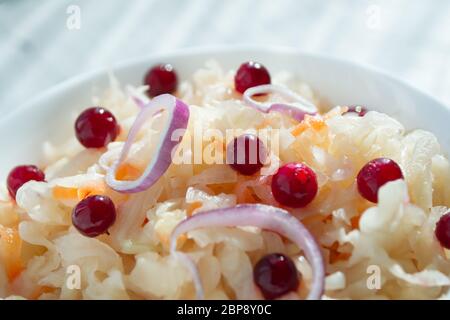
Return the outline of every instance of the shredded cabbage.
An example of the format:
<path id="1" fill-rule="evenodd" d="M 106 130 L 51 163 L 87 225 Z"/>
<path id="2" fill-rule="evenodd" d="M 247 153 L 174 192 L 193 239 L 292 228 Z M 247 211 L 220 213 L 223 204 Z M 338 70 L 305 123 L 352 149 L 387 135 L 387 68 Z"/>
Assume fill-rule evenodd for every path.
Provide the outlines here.
<path id="1" fill-rule="evenodd" d="M 193 138 L 196 128 L 219 130 L 224 136 L 227 129 L 253 130 L 263 128 L 280 130 L 279 154 L 270 154 L 271 161 L 265 168 L 266 176 L 241 177 L 228 166 L 199 163 L 172 164 L 159 181 L 149 189 L 132 195 L 125 195 L 111 190 L 104 182 L 106 172 L 117 159 L 127 134 L 139 110 L 133 101 L 121 88 L 117 80 L 111 78 L 111 88 L 92 102 L 112 110 L 120 123 L 121 133 L 117 140 L 109 144 L 105 150 L 86 150 L 80 147 L 74 137 L 59 147 L 45 142 L 42 150 L 47 160 L 45 171 L 47 182 L 28 182 L 17 191 L 17 206 L 0 190 L 0 227 L 17 232 L 19 236 L 16 249 L 21 251 L 20 260 L 15 262 L 4 244 L 0 243 L 0 296 L 9 299 L 25 298 L 34 299 L 195 299 L 195 289 L 189 273 L 181 263 L 169 255 L 169 241 L 171 232 L 180 221 L 198 212 L 249 202 L 277 205 L 270 191 L 270 176 L 276 172 L 278 164 L 292 161 L 303 162 L 315 170 L 318 178 L 319 192 L 313 202 L 305 208 L 291 210 L 316 237 L 326 262 L 325 299 L 450 299 L 450 253 L 441 248 L 434 235 L 434 227 L 440 216 L 450 210 L 450 165 L 433 134 L 422 130 L 406 131 L 402 124 L 386 114 L 370 111 L 363 117 L 350 117 L 343 115 L 344 108 L 337 107 L 314 120 L 306 119 L 301 124 L 301 134 L 294 133 L 300 124 L 278 113 L 264 114 L 246 106 L 233 88 L 233 71 L 225 72 L 215 61 L 210 61 L 179 86 L 178 97 L 190 106 L 191 116 L 187 131 Z M 297 292 L 286 295 L 282 299 L 305 298 L 313 271 L 299 248 L 273 232 L 252 228 L 207 228 L 189 232 L 178 239 L 178 247 L 189 254 L 198 266 L 206 299 L 262 299 L 261 295 L 253 282 L 253 265 L 265 254 L 277 252 L 291 256 L 302 275 L 302 283 Z M 84 237 L 71 226 L 71 211 L 82 198 L 91 194 L 107 194 L 117 206 L 117 219 L 109 233 L 95 238 Z M 406 179 L 388 183 L 381 188 L 377 205 L 360 198 L 355 185 L 355 176 L 364 164 L 377 157 L 390 157 L 401 166 Z M 154 120 L 133 144 L 127 162 L 137 168 L 144 167 L 156 139 L 158 120 Z M 285 85 L 315 104 L 323 111 L 327 108 L 317 99 L 310 87 L 284 71 L 272 77 L 275 84 Z M 79 288 L 69 288 L 67 282 L 72 274 L 67 272 L 72 265 L 78 267 L 80 272 Z M 181 144 L 188 149 L 186 156 L 190 159 L 201 156 L 205 147 L 195 150 L 185 136 Z M 9 276 L 11 268 L 20 268 L 16 277 Z M 128 89 L 141 95 L 146 87 Z M 378 280 L 372 277 L 378 272 L 380 276 Z M 268 97 L 276 101 L 281 97 Z"/>

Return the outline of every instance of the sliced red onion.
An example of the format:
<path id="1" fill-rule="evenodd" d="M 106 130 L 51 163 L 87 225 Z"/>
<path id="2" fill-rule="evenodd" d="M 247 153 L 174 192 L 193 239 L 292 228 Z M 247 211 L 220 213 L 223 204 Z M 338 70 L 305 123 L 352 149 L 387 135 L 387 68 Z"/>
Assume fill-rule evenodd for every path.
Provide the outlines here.
<path id="1" fill-rule="evenodd" d="M 289 89 L 285 87 L 269 84 L 267 85 L 263 85 L 252 87 L 246 90 L 243 95 L 244 101 L 250 106 L 262 112 L 268 113 L 272 111 L 279 112 L 290 116 L 298 121 L 303 121 L 305 114 L 312 115 L 317 114 L 317 107 L 313 104 Z M 265 103 L 256 101 L 252 97 L 258 94 L 270 94 L 272 93 L 276 93 L 294 102 L 290 103 Z"/>
<path id="2" fill-rule="evenodd" d="M 178 129 L 186 129 L 189 118 L 189 107 L 180 100 L 169 94 L 164 94 L 151 99 L 147 105 L 142 108 L 129 132 L 126 143 L 124 145 L 119 158 L 111 167 L 108 171 L 106 177 L 107 184 L 114 190 L 125 193 L 130 193 L 139 192 L 152 186 L 165 172 L 170 165 L 172 160 L 172 152 L 178 145 L 180 141 L 172 141 L 172 133 Z M 154 156 L 146 168 L 143 174 L 138 179 L 130 181 L 126 180 L 121 181 L 116 179 L 116 172 L 118 167 L 125 159 L 130 150 L 133 142 L 141 128 L 149 118 L 165 110 L 168 114 L 168 120 L 161 133 L 161 137 Z"/>
<path id="3" fill-rule="evenodd" d="M 307 259 L 312 267 L 313 273 L 312 285 L 309 293 L 306 299 L 311 300 L 321 299 L 324 289 L 325 276 L 324 261 L 319 246 L 311 234 L 300 221 L 286 211 L 279 208 L 261 204 L 243 204 L 234 207 L 210 210 L 196 214 L 179 223 L 172 233 L 170 241 L 170 251 L 176 258 L 181 259 L 192 273 L 198 299 L 204 298 L 200 276 L 197 268 L 188 255 L 176 250 L 177 238 L 181 235 L 192 230 L 208 227 L 223 227 L 252 226 L 275 232 L 289 239 L 303 250 Z"/>
<path id="4" fill-rule="evenodd" d="M 134 96 L 133 94 L 132 98 L 133 100 L 140 109 L 142 109 L 147 106 L 149 99 L 147 102 L 143 99 L 137 96 Z"/>
<path id="5" fill-rule="evenodd" d="M 141 109 L 148 105 L 148 104 L 150 100 L 145 94 L 145 93 L 139 91 L 139 90 L 132 86 L 128 86 L 127 85 L 126 90 L 128 94 L 133 100 L 140 109 Z"/>
<path id="6" fill-rule="evenodd" d="M 150 106 L 152 105 L 149 105 L 150 99 L 144 94 L 138 92 L 134 92 L 131 88 L 128 88 L 129 93 L 131 97 L 136 104 L 140 109 L 142 109 L 148 106 Z M 155 116 L 160 113 L 161 113 L 165 110 L 161 109 L 154 113 L 156 114 L 152 115 Z"/>
<path id="7" fill-rule="evenodd" d="M 132 94 L 131 97 L 136 104 L 140 109 L 142 109 L 146 107 L 151 106 L 149 103 L 150 103 L 150 99 L 146 98 L 147 97 L 142 97 L 138 95 Z M 155 116 L 163 112 L 164 110 L 165 109 L 160 109 L 153 114 L 153 116 Z"/>

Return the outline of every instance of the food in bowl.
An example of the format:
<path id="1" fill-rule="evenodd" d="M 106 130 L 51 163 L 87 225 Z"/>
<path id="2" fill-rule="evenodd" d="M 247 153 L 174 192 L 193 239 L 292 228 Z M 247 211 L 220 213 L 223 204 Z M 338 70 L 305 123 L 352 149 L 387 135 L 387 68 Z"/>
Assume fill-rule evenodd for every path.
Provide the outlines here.
<path id="1" fill-rule="evenodd" d="M 288 72 L 273 74 L 261 63 L 250 61 L 225 72 L 217 62 L 210 61 L 183 82 L 170 64 L 156 65 L 145 73 L 143 86 L 122 89 L 116 79 L 111 79 L 111 88 L 75 118 L 72 138 L 62 145 L 43 142 L 44 166 L 39 167 L 23 159 L 9 172 L 0 203 L 0 293 L 5 298 L 52 299 L 431 299 L 449 298 L 450 274 L 450 165 L 435 136 L 424 130 L 406 131 L 402 124 L 388 115 L 371 110 L 371 106 L 327 106 L 307 84 Z"/>

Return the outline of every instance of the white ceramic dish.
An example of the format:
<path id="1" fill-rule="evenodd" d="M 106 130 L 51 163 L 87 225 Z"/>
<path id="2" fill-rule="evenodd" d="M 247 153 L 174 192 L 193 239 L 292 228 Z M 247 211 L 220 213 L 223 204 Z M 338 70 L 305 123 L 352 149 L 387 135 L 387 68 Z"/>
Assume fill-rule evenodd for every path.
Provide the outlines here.
<path id="1" fill-rule="evenodd" d="M 122 84 L 140 84 L 144 73 L 151 65 L 161 62 L 169 62 L 173 64 L 182 80 L 188 77 L 207 60 L 212 58 L 217 60 L 226 68 L 237 68 L 243 61 L 250 60 L 260 61 L 268 67 L 271 72 L 286 70 L 296 74 L 312 86 L 316 93 L 333 105 L 356 104 L 366 105 L 371 109 L 387 113 L 400 121 L 409 129 L 422 128 L 433 132 L 438 138 L 444 150 L 448 153 L 450 149 L 450 137 L 448 133 L 448 125 L 450 118 L 450 109 L 431 97 L 395 78 L 382 72 L 350 62 L 327 57 L 307 54 L 286 48 L 247 47 L 233 47 L 231 48 L 203 48 L 183 50 L 169 54 L 152 56 L 123 63 L 113 68 L 114 73 Z M 78 76 L 55 87 L 0 120 L 0 140 L 3 151 L 0 160 L 0 179 L 4 180 L 5 176 L 13 166 L 26 163 L 41 163 L 42 141 L 62 142 L 74 131 L 70 111 L 81 110 L 91 105 L 93 94 L 100 94 L 109 84 L 106 70 L 98 70 Z"/>

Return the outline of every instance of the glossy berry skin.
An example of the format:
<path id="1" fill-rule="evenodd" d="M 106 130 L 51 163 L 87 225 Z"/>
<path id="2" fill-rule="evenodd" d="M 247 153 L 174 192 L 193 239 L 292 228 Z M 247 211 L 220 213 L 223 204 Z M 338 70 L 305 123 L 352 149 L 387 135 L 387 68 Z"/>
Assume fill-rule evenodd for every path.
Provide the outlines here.
<path id="1" fill-rule="evenodd" d="M 76 229 L 82 234 L 89 237 L 95 237 L 106 232 L 114 224 L 116 217 L 116 210 L 113 202 L 109 197 L 100 195 L 93 195 L 95 196 L 90 196 L 80 201 L 72 211 L 72 222 Z"/>
<path id="2" fill-rule="evenodd" d="M 34 165 L 22 165 L 16 167 L 11 170 L 7 178 L 7 186 L 10 196 L 14 199 L 16 198 L 16 194 L 19 188 L 24 184 L 29 181 L 45 181 L 45 175 L 43 171 L 42 171 Z"/>
<path id="3" fill-rule="evenodd" d="M 267 150 L 263 142 L 256 136 L 252 134 L 243 134 L 229 143 L 227 147 L 227 163 L 236 171 L 243 175 L 252 175 L 259 171 L 263 166 L 267 158 Z"/>
<path id="4" fill-rule="evenodd" d="M 144 84 L 149 86 L 148 94 L 151 98 L 162 94 L 171 94 L 175 92 L 177 88 L 178 82 L 178 78 L 176 72 L 171 64 L 160 64 L 153 67 L 149 70 L 145 76 L 144 80 Z"/>
<path id="5" fill-rule="evenodd" d="M 378 158 L 368 162 L 359 172 L 357 176 L 357 187 L 359 192 L 362 197 L 369 201 L 376 203 L 378 202 L 378 192 L 381 187 L 388 182 L 404 178 L 400 166 L 394 161 L 387 158 Z"/>
<path id="6" fill-rule="evenodd" d="M 440 217 L 439 221 L 436 223 L 435 234 L 442 247 L 446 248 L 446 249 L 450 250 L 450 212 L 447 212 L 447 213 Z"/>
<path id="7" fill-rule="evenodd" d="M 93 107 L 87 109 L 80 114 L 76 120 L 75 125 L 75 131 L 78 141 L 87 148 L 103 148 L 110 142 L 115 140 L 120 131 L 120 128 L 113 114 L 109 111 L 101 107 Z"/>
<path id="8" fill-rule="evenodd" d="M 249 61 L 242 64 L 236 72 L 234 81 L 235 83 L 235 88 L 238 92 L 242 94 L 249 88 L 257 86 L 271 83 L 271 79 L 270 75 L 268 71 L 264 66 L 259 63 L 253 61 Z"/>
<path id="9" fill-rule="evenodd" d="M 289 292 L 297 290 L 300 282 L 300 278 L 294 263 L 290 258 L 282 254 L 274 253 L 265 256 L 259 260 L 257 264 L 254 266 L 253 275 L 255 283 L 261 291 L 265 299 L 275 299 Z"/>
<path id="10" fill-rule="evenodd" d="M 272 193 L 276 201 L 285 206 L 296 208 L 304 207 L 312 201 L 318 192 L 318 187 L 316 175 L 312 169 L 301 163 L 288 163 L 278 169 L 277 173 L 273 176 L 271 185 Z"/>
<path id="11" fill-rule="evenodd" d="M 366 108 L 358 105 L 354 106 L 349 106 L 347 112 L 346 110 L 345 114 L 353 115 L 353 114 L 358 116 L 361 117 L 365 116 L 365 115 L 368 111 Z"/>

